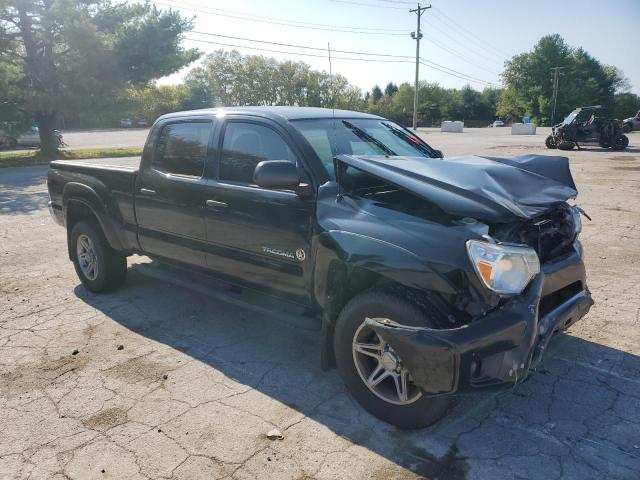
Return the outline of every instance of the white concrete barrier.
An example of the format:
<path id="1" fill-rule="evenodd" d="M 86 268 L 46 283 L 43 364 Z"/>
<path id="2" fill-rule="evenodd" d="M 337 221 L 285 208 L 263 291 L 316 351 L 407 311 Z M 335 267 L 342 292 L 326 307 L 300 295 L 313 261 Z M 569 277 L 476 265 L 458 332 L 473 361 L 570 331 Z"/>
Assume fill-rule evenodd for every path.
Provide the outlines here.
<path id="1" fill-rule="evenodd" d="M 441 124 L 441 132 L 463 133 L 464 122 L 460 121 L 443 121 Z"/>
<path id="2" fill-rule="evenodd" d="M 526 123 L 528 124 L 520 123 L 512 123 L 511 135 L 536 135 L 536 124 L 532 123 Z"/>

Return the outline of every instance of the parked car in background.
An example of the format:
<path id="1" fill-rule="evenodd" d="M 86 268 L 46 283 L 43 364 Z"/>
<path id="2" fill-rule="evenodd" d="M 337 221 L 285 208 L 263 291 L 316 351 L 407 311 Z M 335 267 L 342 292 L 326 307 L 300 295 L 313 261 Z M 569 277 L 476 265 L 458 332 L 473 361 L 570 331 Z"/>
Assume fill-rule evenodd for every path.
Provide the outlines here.
<path id="1" fill-rule="evenodd" d="M 149 123 L 146 119 L 142 118 L 133 118 L 135 119 L 128 118 L 124 118 L 120 120 L 120 128 L 131 128 L 135 127 L 140 128 L 144 128 L 149 127 Z"/>
<path id="2" fill-rule="evenodd" d="M 623 132 L 628 133 L 635 130 L 640 130 L 640 110 L 639 110 L 634 117 L 630 117 L 626 119 L 623 120 Z"/>
<path id="3" fill-rule="evenodd" d="M 5 133 L 0 135 L 0 147 L 6 150 L 10 150 L 22 147 L 40 147 L 41 144 L 40 139 L 39 130 L 37 126 L 32 126 L 30 129 L 22 133 L 16 135 Z M 63 139 L 63 135 L 61 131 L 57 129 L 53 131 L 58 143 L 58 147 L 62 147 L 65 146 Z"/>
<path id="4" fill-rule="evenodd" d="M 505 125 L 505 123 L 504 122 L 500 120 L 497 120 L 488 125 L 489 128 L 504 127 Z"/>
<path id="5" fill-rule="evenodd" d="M 84 287 L 98 293 L 124 284 L 128 255 L 139 253 L 216 275 L 236 285 L 267 292 L 301 304 L 316 314 L 322 326 L 318 333 L 323 369 L 336 365 L 349 391 L 369 412 L 401 428 L 423 427 L 444 416 L 456 392 L 523 381 L 540 362 L 551 338 L 583 317 L 592 305 L 582 258 L 580 208 L 566 202 L 577 195 L 567 158 L 532 155 L 504 158 L 472 156 L 446 158 L 406 128 L 379 116 L 343 110 L 287 107 L 242 107 L 174 113 L 158 118 L 149 134 L 139 168 L 67 161 L 52 161 L 47 179 L 52 217 L 67 230 L 68 254 Z"/>

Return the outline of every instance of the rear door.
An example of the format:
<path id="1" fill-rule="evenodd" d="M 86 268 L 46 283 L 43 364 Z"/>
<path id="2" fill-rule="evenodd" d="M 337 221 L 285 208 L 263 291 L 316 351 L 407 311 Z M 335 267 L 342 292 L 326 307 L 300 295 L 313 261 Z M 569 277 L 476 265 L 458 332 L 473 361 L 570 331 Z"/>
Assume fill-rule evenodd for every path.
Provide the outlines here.
<path id="1" fill-rule="evenodd" d="M 275 123 L 251 117 L 234 117 L 226 120 L 222 128 L 217 150 L 218 160 L 210 190 L 205 211 L 205 221 L 210 248 L 207 261 L 210 268 L 232 277 L 235 282 L 263 290 L 277 292 L 298 301 L 307 302 L 311 265 L 310 253 L 315 199 L 310 187 L 303 192 L 265 189 L 253 184 L 253 173 L 256 165 L 262 160 L 287 160 L 297 164 L 303 183 L 309 178 L 302 164 L 299 153 L 284 131 Z"/>
<path id="2" fill-rule="evenodd" d="M 144 252 L 153 255 L 201 266 L 205 265 L 206 238 L 203 208 L 207 194 L 207 187 L 203 175 L 206 163 L 211 161 L 213 157 L 212 143 L 215 123 L 209 118 L 190 118 L 169 121 L 159 126 L 150 139 L 153 150 L 145 153 L 137 183 L 136 194 L 136 213 L 140 244 Z"/>

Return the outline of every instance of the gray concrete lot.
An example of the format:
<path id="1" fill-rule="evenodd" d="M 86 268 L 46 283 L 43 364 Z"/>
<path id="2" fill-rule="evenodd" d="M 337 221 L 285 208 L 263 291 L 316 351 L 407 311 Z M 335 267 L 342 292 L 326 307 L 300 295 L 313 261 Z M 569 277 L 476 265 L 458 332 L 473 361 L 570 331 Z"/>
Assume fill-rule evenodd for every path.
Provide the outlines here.
<path id="1" fill-rule="evenodd" d="M 129 128 L 127 129 L 103 129 L 81 130 L 63 130 L 63 139 L 68 148 L 75 149 L 124 147 L 143 147 L 149 130 L 148 128 Z M 36 147 L 20 147 L 17 151 L 31 149 Z"/>
<path id="2" fill-rule="evenodd" d="M 149 130 L 148 128 L 131 128 L 129 129 L 107 129 L 85 130 L 78 131 L 70 130 L 63 132 L 63 137 L 65 142 L 69 148 L 96 148 L 119 147 L 143 147 Z"/>
<path id="3" fill-rule="evenodd" d="M 0 478 L 61 479 L 209 478 L 427 479 L 638 479 L 640 462 L 640 174 L 640 134 L 632 134 L 632 148 L 624 153 L 595 149 L 568 152 L 580 194 L 578 201 L 594 219 L 585 223 L 582 238 L 595 306 L 584 320 L 554 340 L 541 368 L 518 387 L 460 397 L 447 418 L 430 428 L 411 432 L 400 431 L 369 416 L 347 395 L 336 372 L 322 373 L 319 368 L 318 325 L 291 306 L 250 293 L 240 294 L 213 281 L 154 263 L 143 257 L 132 257 L 125 287 L 107 295 L 94 295 L 82 288 L 66 255 L 65 231 L 51 222 L 46 207 L 46 167 L 0 169 Z M 511 137 L 506 129 L 478 129 L 455 135 L 423 130 L 426 140 L 449 155 L 472 153 L 497 155 L 550 152 L 543 148 L 544 136 Z M 265 434 L 277 427 L 285 439 L 269 440 Z M 136 163 L 136 159 L 95 160 L 96 163 Z"/>

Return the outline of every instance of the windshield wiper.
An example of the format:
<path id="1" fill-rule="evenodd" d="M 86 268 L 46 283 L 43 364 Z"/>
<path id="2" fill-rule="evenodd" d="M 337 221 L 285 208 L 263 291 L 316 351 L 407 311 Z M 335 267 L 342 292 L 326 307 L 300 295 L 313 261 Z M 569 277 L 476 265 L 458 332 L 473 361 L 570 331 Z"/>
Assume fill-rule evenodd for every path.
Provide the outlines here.
<path id="1" fill-rule="evenodd" d="M 398 155 L 394 152 L 387 146 L 360 128 L 345 120 L 341 122 L 347 127 L 353 131 L 355 135 L 364 140 L 375 145 L 383 151 L 387 155 L 395 156 Z"/>
<path id="2" fill-rule="evenodd" d="M 409 134 L 403 130 L 402 130 L 387 122 L 380 122 L 380 124 L 387 128 L 395 135 L 427 155 L 432 158 L 438 158 L 438 157 L 434 150 L 420 140 L 417 136 Z"/>

